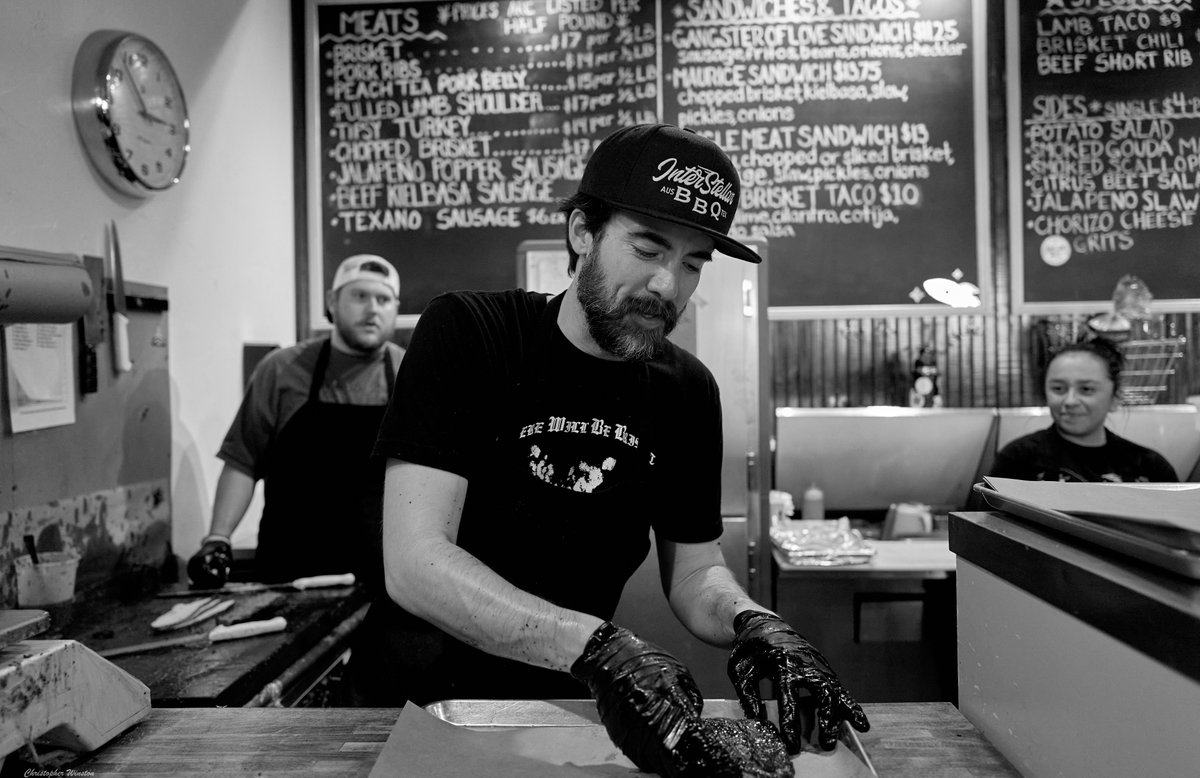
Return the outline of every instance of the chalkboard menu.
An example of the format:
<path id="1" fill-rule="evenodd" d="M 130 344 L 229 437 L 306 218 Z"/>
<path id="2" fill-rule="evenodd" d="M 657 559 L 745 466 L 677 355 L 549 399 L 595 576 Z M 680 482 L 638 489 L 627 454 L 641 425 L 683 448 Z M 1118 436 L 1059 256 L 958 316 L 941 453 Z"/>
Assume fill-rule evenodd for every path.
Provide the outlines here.
<path id="1" fill-rule="evenodd" d="M 1152 0 L 1009 0 L 1009 127 L 1014 308 L 1021 313 L 1108 310 L 1117 281 L 1129 272 L 1140 277 L 1154 294 L 1156 311 L 1200 309 L 1200 226 L 1200 44 L 1197 15 L 1191 2 L 1156 2 Z"/>
<path id="2" fill-rule="evenodd" d="M 765 3 L 754 0 L 527 0 L 346 2 L 305 0 L 311 309 L 319 320 L 324 290 L 339 260 L 354 253 L 378 253 L 396 262 L 402 279 L 402 312 L 417 314 L 434 295 L 453 288 L 506 288 L 514 285 L 517 248 L 521 241 L 564 237 L 563 217 L 555 211 L 560 198 L 573 192 L 594 144 L 619 126 L 659 119 L 707 134 L 730 152 L 744 182 L 734 234 L 768 241 L 772 260 L 770 302 L 774 312 L 868 308 L 876 312 L 939 312 L 947 309 L 931 295 L 930 278 L 948 292 L 983 287 L 989 237 L 985 169 L 984 0 L 799 0 Z"/>
<path id="3" fill-rule="evenodd" d="M 313 85 L 308 132 L 311 147 L 309 216 L 313 261 L 309 279 L 311 319 L 321 318 L 321 296 L 340 260 L 355 253 L 376 253 L 394 262 L 401 276 L 401 312 L 417 315 L 434 295 L 454 288 L 503 289 L 515 286 L 517 247 L 523 240 L 565 237 L 565 220 L 556 210 L 559 199 L 573 193 L 595 142 L 620 126 L 655 120 L 659 113 L 655 5 L 637 0 L 486 0 L 482 2 L 309 3 L 308 83 Z"/>
<path id="4" fill-rule="evenodd" d="M 901 310 L 931 307 L 924 281 L 940 278 L 955 289 L 979 285 L 987 242 L 987 207 L 981 207 L 984 114 L 984 3 L 959 0 L 920 3 L 901 0 L 799 0 L 783 3 L 728 0 L 694 0 L 663 13 L 663 82 L 667 121 L 703 131 L 730 152 L 744 187 L 735 227 L 741 235 L 767 238 L 771 256 L 770 306 L 779 307 L 901 306 Z"/>

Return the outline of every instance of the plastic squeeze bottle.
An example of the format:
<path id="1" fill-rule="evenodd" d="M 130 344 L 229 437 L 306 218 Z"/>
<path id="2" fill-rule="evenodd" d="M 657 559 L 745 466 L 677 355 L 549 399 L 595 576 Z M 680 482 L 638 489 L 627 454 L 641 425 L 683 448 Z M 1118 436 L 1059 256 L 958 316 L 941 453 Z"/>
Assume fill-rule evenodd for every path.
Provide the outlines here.
<path id="1" fill-rule="evenodd" d="M 814 483 L 803 493 L 801 516 L 802 520 L 822 520 L 825 518 L 824 497 L 822 490 Z"/>

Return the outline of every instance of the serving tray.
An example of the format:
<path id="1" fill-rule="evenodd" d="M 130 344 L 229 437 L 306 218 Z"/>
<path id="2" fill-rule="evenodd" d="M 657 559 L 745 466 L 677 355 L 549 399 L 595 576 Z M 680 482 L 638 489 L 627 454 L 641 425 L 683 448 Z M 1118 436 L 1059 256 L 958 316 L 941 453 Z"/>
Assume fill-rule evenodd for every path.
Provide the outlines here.
<path id="1" fill-rule="evenodd" d="M 1078 517 L 1061 511 L 1040 506 L 999 492 L 982 483 L 976 483 L 974 488 L 984 499 L 989 506 L 1092 543 L 1152 565 L 1200 581 L 1200 553 L 1190 548 L 1168 545 L 1150 534 L 1153 528 L 1129 527 L 1108 522 L 1102 523 L 1094 519 Z"/>
<path id="2" fill-rule="evenodd" d="M 583 699 L 551 700 L 498 700 L 454 699 L 424 705 L 425 711 L 444 721 L 473 729 L 558 727 L 601 727 L 594 701 Z M 878 775 L 857 734 L 849 725 L 842 723 L 839 748 L 845 748 L 861 767 L 848 771 L 836 769 L 836 774 Z M 743 718 L 744 714 L 737 700 L 708 699 L 704 702 L 703 717 Z M 769 699 L 766 703 L 769 719 L 777 721 L 776 702 Z M 811 768 L 807 774 L 812 775 L 820 771 L 820 762 L 805 762 Z"/>

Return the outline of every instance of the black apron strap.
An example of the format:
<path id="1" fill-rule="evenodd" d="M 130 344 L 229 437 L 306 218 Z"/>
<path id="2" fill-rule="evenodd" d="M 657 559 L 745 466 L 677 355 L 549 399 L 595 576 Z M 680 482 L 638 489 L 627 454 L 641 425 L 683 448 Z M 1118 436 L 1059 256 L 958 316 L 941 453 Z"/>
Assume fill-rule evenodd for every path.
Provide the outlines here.
<path id="1" fill-rule="evenodd" d="M 313 370 L 312 380 L 310 382 L 308 397 L 308 402 L 318 402 L 321 387 L 330 361 L 332 348 L 332 336 L 325 340 L 318 353 L 318 358 Z"/>

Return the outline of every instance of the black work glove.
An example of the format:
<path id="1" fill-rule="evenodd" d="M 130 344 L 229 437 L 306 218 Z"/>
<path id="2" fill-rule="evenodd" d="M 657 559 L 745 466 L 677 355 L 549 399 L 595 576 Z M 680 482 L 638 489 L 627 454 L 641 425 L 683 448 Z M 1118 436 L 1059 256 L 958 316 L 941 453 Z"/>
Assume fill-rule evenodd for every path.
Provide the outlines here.
<path id="1" fill-rule="evenodd" d="M 781 735 L 789 753 L 800 753 L 804 726 L 800 700 L 804 690 L 816 698 L 816 710 L 820 747 L 827 750 L 836 747 L 841 721 L 846 720 L 859 731 L 866 732 L 870 724 L 861 708 L 844 688 L 827 661 L 819 651 L 778 617 L 761 611 L 745 610 L 736 615 L 733 626 L 736 633 L 727 671 L 747 717 L 766 721 L 766 709 L 759 693 L 759 682 L 764 679 L 771 682 L 778 702 Z"/>
<path id="2" fill-rule="evenodd" d="M 228 540 L 217 538 L 209 538 L 204 541 L 199 551 L 190 558 L 187 565 L 187 573 L 194 586 L 200 588 L 218 588 L 224 585 L 228 579 L 230 573 L 232 557 L 232 549 Z"/>
<path id="3" fill-rule="evenodd" d="M 683 736 L 688 723 L 698 719 L 703 705 L 702 696 L 690 672 L 671 655 L 627 630 L 605 621 L 590 637 L 583 652 L 571 667 L 572 676 L 585 683 L 596 701 L 601 720 L 614 744 L 640 769 L 666 776 L 677 774 L 674 749 Z"/>
<path id="4" fill-rule="evenodd" d="M 764 778 L 787 778 L 794 775 L 791 762 L 774 726 L 768 722 L 700 718 L 704 700 L 690 672 L 675 657 L 624 629 L 605 621 L 591 636 L 583 653 L 571 668 L 572 675 L 586 684 L 596 700 L 601 720 L 612 740 L 639 769 L 671 778 L 742 778 L 748 775 Z"/>

